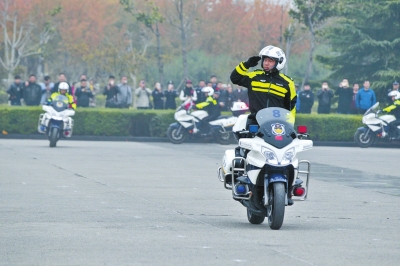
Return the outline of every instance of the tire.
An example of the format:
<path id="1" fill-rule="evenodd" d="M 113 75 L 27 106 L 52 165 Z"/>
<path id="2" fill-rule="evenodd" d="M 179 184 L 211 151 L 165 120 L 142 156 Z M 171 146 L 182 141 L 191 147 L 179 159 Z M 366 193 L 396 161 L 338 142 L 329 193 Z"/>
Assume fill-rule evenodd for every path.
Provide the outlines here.
<path id="1" fill-rule="evenodd" d="M 263 223 L 265 218 L 264 216 L 260 216 L 253 214 L 251 210 L 248 207 L 247 209 L 247 215 L 248 221 L 252 224 L 259 224 Z"/>
<path id="2" fill-rule="evenodd" d="M 49 146 L 51 147 L 55 147 L 58 139 L 59 129 L 55 127 L 51 128 L 51 129 L 49 138 L 50 142 Z"/>
<path id="3" fill-rule="evenodd" d="M 219 130 L 214 132 L 214 138 L 216 142 L 222 145 L 226 145 L 231 144 L 231 136 L 232 136 L 231 132 L 224 131 L 221 129 Z"/>
<path id="4" fill-rule="evenodd" d="M 354 136 L 354 140 L 357 145 L 362 148 L 367 148 L 373 145 L 374 141 L 375 141 L 375 137 L 372 133 L 372 131 L 368 129 L 369 130 L 365 131 L 357 130 Z"/>
<path id="5" fill-rule="evenodd" d="M 269 190 L 269 205 L 267 206 L 268 220 L 269 225 L 271 229 L 276 230 L 280 229 L 283 223 L 285 210 L 285 199 L 286 195 L 285 190 L 285 185 L 284 183 L 276 182 L 277 183 L 273 183 Z"/>
<path id="6" fill-rule="evenodd" d="M 174 144 L 179 144 L 183 143 L 186 139 L 188 134 L 187 133 L 185 129 L 181 126 L 179 128 L 171 127 L 168 128 L 167 132 L 167 136 L 170 141 Z M 177 132 L 180 131 L 179 133 Z"/>

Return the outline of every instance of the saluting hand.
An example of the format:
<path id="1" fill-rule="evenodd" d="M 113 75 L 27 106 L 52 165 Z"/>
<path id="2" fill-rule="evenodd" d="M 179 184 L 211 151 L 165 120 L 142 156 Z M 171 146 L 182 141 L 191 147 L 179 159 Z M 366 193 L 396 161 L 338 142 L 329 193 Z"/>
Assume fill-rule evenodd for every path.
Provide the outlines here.
<path id="1" fill-rule="evenodd" d="M 245 67 L 249 68 L 252 67 L 256 66 L 261 59 L 261 57 L 259 56 L 253 56 L 251 57 L 244 63 Z"/>

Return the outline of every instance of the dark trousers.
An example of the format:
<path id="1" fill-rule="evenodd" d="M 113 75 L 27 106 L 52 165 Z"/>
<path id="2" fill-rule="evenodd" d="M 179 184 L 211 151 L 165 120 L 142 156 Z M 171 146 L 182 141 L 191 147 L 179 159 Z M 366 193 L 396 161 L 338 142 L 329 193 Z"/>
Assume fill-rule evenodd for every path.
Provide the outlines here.
<path id="1" fill-rule="evenodd" d="M 330 105 L 319 105 L 318 108 L 318 114 L 329 114 L 331 110 L 329 109 L 331 109 Z"/>

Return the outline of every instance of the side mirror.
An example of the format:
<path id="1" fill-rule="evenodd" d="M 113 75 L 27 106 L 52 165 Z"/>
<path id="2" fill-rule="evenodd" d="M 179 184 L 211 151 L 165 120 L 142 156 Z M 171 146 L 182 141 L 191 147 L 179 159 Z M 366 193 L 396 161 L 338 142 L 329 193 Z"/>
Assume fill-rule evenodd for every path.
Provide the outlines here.
<path id="1" fill-rule="evenodd" d="M 306 134 L 307 132 L 307 126 L 298 126 L 297 129 L 298 134 Z"/>

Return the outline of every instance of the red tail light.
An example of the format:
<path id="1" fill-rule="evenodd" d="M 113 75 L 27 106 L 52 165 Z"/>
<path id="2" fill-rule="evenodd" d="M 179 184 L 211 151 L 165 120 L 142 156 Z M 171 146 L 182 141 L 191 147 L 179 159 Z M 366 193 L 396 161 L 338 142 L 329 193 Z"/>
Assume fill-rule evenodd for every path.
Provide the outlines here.
<path id="1" fill-rule="evenodd" d="M 298 126 L 297 130 L 299 134 L 303 134 L 307 133 L 307 126 Z"/>
<path id="2" fill-rule="evenodd" d="M 305 188 L 301 187 L 295 187 L 293 191 L 293 195 L 295 196 L 302 197 L 305 193 Z"/>
<path id="3" fill-rule="evenodd" d="M 66 130 L 64 134 L 67 136 L 69 135 L 69 132 L 67 131 Z"/>

